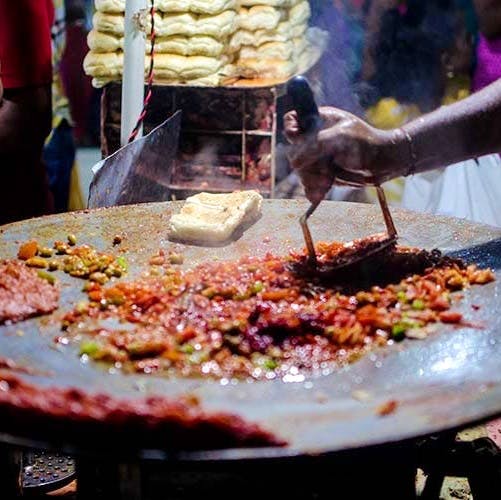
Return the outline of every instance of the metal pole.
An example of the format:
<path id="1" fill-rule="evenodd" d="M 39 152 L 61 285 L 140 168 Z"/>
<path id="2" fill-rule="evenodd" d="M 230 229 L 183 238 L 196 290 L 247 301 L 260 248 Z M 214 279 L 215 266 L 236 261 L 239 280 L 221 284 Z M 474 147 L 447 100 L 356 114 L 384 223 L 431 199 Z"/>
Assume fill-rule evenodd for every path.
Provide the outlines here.
<path id="1" fill-rule="evenodd" d="M 141 113 L 143 105 L 144 95 L 145 48 L 146 41 L 144 33 L 139 29 L 137 20 L 140 11 L 147 8 L 147 0 L 127 0 L 125 14 L 125 28 L 124 61 L 122 88 L 121 123 L 121 146 L 126 145 Z M 137 136 L 142 137 L 142 127 Z"/>

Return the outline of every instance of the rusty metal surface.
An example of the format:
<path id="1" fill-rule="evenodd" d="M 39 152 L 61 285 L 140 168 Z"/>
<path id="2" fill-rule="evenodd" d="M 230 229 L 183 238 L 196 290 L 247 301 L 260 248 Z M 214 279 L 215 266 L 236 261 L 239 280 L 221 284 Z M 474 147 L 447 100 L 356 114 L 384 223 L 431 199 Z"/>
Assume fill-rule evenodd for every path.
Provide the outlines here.
<path id="1" fill-rule="evenodd" d="M 185 459 L 252 458 L 327 452 L 397 441 L 454 427 L 501 413 L 501 348 L 500 281 L 483 287 L 475 287 L 468 291 L 459 309 L 471 320 L 486 322 L 485 330 L 443 327 L 442 331 L 422 341 L 408 341 L 377 351 L 348 367 L 326 376 L 290 382 L 276 381 L 222 385 L 213 381 L 162 378 L 154 376 L 113 374 L 80 362 L 74 347 L 55 348 L 53 337 L 58 334 L 58 324 L 44 318 L 0 328 L 0 353 L 23 365 L 33 366 L 53 375 L 21 376 L 40 385 L 73 386 L 132 398 L 152 394 L 175 396 L 188 392 L 196 394 L 206 409 L 231 412 L 258 423 L 289 441 L 290 446 L 284 449 L 232 450 L 185 455 Z M 209 259 L 234 259 L 245 254 L 262 255 L 269 251 L 283 254 L 304 244 L 297 220 L 307 207 L 305 201 L 278 200 L 264 202 L 262 217 L 237 240 L 225 247 L 207 248 L 174 244 L 168 241 L 166 227 L 171 214 L 180 207 L 177 203 L 147 204 L 52 216 L 0 227 L 0 258 L 15 257 L 19 242 L 35 237 L 41 244 L 50 244 L 71 232 L 76 234 L 80 243 L 89 243 L 104 251 L 113 251 L 113 235 L 121 234 L 131 270 L 129 278 L 137 276 L 158 248 L 182 250 L 187 267 Z M 459 253 L 466 258 L 501 270 L 501 230 L 453 219 L 436 217 L 395 210 L 394 216 L 401 243 Z M 311 228 L 316 240 L 347 240 L 384 230 L 384 222 L 377 207 L 346 203 L 323 202 L 311 220 Z M 83 298 L 82 282 L 58 273 L 63 285 L 60 311 L 64 311 Z M 385 417 L 378 416 L 376 409 L 391 398 L 400 402 L 396 412 Z M 13 440 L 11 436 L 0 435 L 0 439 Z M 472 304 L 481 306 L 479 311 L 473 311 Z"/>

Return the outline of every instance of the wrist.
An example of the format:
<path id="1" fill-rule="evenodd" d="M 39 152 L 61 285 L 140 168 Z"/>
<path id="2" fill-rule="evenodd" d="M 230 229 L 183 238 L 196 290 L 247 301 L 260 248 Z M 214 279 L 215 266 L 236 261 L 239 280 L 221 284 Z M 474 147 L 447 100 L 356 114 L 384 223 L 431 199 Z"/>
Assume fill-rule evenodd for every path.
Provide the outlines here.
<path id="1" fill-rule="evenodd" d="M 417 159 L 414 142 L 409 132 L 402 127 L 390 131 L 389 136 L 389 141 L 393 150 L 391 155 L 392 159 L 393 169 L 395 173 L 395 177 L 400 176 L 407 177 L 416 173 L 417 163 Z"/>

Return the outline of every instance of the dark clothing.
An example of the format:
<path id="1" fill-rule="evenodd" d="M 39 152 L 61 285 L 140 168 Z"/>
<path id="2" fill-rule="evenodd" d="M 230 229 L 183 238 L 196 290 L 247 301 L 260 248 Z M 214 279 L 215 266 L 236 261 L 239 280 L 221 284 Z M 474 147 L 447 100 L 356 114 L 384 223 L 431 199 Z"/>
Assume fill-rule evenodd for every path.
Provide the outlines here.
<path id="1" fill-rule="evenodd" d="M 54 199 L 54 208 L 56 212 L 64 212 L 68 210 L 69 193 L 71 174 L 75 158 L 75 146 L 72 129 L 66 121 L 64 121 L 55 129 L 54 129 L 50 138 L 44 149 L 43 158 L 47 170 L 49 181 L 49 186 Z"/>

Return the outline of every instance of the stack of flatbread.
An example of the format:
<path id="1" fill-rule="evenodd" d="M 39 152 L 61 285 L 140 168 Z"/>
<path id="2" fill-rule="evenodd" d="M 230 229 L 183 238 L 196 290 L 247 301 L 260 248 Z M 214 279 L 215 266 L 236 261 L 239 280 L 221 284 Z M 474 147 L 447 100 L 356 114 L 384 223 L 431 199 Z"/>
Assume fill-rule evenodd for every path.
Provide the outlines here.
<path id="1" fill-rule="evenodd" d="M 230 41 L 230 51 L 237 54 L 236 64 L 238 73 L 245 78 L 267 78 L 286 79 L 302 69 L 310 55 L 310 48 L 306 35 L 311 12 L 308 0 L 240 0 L 239 19 L 239 29 L 232 37 Z"/>
<path id="2" fill-rule="evenodd" d="M 235 72 L 228 49 L 230 39 L 238 28 L 238 0 L 156 0 L 155 27 L 156 35 L 154 69 L 155 80 L 162 83 L 203 85 L 218 86 Z M 93 84 L 99 87 L 111 81 L 121 79 L 123 71 L 124 26 L 125 0 L 95 0 L 96 12 L 93 18 L 93 28 L 88 37 L 89 52 L 84 61 L 84 72 L 93 77 Z M 143 20 L 147 34 L 151 29 L 151 16 L 145 15 Z M 149 55 L 145 54 L 145 73 L 150 66 Z M 146 51 L 150 51 L 150 44 L 146 43 Z"/>
<path id="3" fill-rule="evenodd" d="M 285 79 L 299 71 L 310 56 L 306 33 L 310 16 L 309 0 L 155 0 L 156 13 L 154 18 L 156 35 L 154 69 L 155 81 L 163 83 L 217 86 L 235 78 Z M 89 52 L 84 61 L 85 72 L 93 78 L 93 85 L 100 87 L 111 81 L 120 80 L 123 74 L 124 18 L 126 0 L 95 0 L 96 12 L 93 19 L 93 28 L 88 37 Z M 146 12 L 142 21 L 147 34 L 151 29 L 151 18 Z M 146 43 L 145 73 L 150 65 L 149 54 L 150 44 Z"/>

